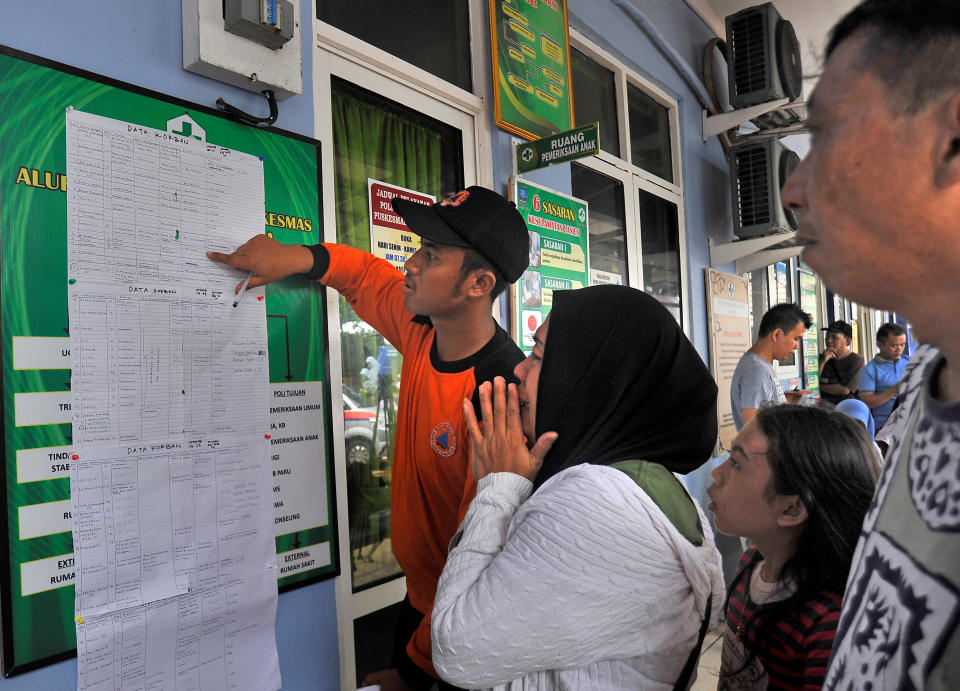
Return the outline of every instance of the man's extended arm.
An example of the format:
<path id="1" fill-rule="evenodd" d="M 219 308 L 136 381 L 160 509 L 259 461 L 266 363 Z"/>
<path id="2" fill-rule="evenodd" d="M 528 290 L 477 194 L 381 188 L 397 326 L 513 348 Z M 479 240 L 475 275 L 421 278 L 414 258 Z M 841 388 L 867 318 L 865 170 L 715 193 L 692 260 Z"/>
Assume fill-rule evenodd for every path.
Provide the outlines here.
<path id="1" fill-rule="evenodd" d="M 899 387 L 899 381 L 898 383 L 881 392 L 864 391 L 861 389 L 859 396 L 860 400 L 864 402 L 870 409 L 874 409 L 882 405 L 897 395 Z"/>
<path id="2" fill-rule="evenodd" d="M 251 288 L 278 281 L 295 274 L 302 274 L 310 279 L 319 280 L 340 292 L 349 302 L 358 316 L 372 326 L 403 354 L 413 315 L 405 309 L 400 287 L 403 282 L 403 275 L 389 263 L 364 251 L 342 245 L 322 244 L 313 246 L 285 245 L 264 235 L 253 237 L 230 254 L 208 251 L 208 258 L 255 274 L 248 283 Z"/>
<path id="3" fill-rule="evenodd" d="M 309 248 L 301 245 L 285 245 L 260 233 L 229 254 L 211 251 L 206 253 L 209 259 L 246 271 L 251 271 L 255 274 L 250 280 L 248 287 L 253 288 L 284 279 L 291 275 L 308 272 L 313 268 L 314 258 Z"/>

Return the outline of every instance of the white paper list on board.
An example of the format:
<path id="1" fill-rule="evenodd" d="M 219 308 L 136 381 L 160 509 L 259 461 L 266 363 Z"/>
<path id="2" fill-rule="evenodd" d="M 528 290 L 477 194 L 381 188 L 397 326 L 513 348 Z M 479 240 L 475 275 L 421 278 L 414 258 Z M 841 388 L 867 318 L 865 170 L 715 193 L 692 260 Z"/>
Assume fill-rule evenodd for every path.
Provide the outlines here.
<path id="1" fill-rule="evenodd" d="M 207 249 L 231 250 L 264 228 L 263 164 L 257 157 L 148 128 L 69 109 L 67 113 L 68 257 L 72 423 L 71 516 L 74 544 L 79 689 L 135 688 L 272 689 L 281 687 L 274 632 L 277 598 L 269 427 L 269 370 L 263 289 L 253 290 L 235 309 L 233 289 L 243 274 L 205 258 Z"/>

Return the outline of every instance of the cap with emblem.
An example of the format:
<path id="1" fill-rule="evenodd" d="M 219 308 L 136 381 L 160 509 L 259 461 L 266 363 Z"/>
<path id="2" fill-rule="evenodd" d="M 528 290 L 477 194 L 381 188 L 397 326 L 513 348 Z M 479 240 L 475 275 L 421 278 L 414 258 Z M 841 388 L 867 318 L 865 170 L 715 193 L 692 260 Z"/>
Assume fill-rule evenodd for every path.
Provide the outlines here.
<path id="1" fill-rule="evenodd" d="M 845 321 L 841 320 L 835 320 L 821 330 L 843 334 L 847 338 L 852 338 L 852 334 L 853 334 L 851 325 Z"/>
<path id="2" fill-rule="evenodd" d="M 398 198 L 392 200 L 393 209 L 401 216 L 411 231 L 433 242 L 474 249 L 495 267 L 509 283 L 514 283 L 528 266 L 529 235 L 522 216 L 513 203 L 494 191 L 478 186 L 472 186 L 430 206 Z"/>

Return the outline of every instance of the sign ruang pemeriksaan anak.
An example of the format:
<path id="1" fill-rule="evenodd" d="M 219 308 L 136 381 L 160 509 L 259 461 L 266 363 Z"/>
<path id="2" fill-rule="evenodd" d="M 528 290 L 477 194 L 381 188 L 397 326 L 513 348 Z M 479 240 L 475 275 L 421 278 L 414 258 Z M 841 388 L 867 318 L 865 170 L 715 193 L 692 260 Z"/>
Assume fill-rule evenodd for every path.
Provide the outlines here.
<path id="1" fill-rule="evenodd" d="M 577 128 L 532 141 L 520 143 L 516 147 L 516 160 L 518 173 L 528 172 L 540 168 L 581 158 L 599 153 L 599 123 L 595 122 Z"/>

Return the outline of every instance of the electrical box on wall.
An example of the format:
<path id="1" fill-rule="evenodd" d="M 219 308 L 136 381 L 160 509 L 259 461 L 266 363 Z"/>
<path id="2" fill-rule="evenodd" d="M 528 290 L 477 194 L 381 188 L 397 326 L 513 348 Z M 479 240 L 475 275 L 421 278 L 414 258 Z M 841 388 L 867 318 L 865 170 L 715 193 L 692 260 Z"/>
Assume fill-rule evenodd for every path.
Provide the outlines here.
<path id="1" fill-rule="evenodd" d="M 284 0 L 182 0 L 183 56 L 184 69 L 256 93 L 272 90 L 278 101 L 303 92 L 301 51 L 300 2 Z"/>
<path id="2" fill-rule="evenodd" d="M 294 30 L 294 12 L 292 4 L 286 0 L 225 0 L 223 5 L 224 9 L 224 26 L 229 31 L 277 51 L 292 38 Z"/>

